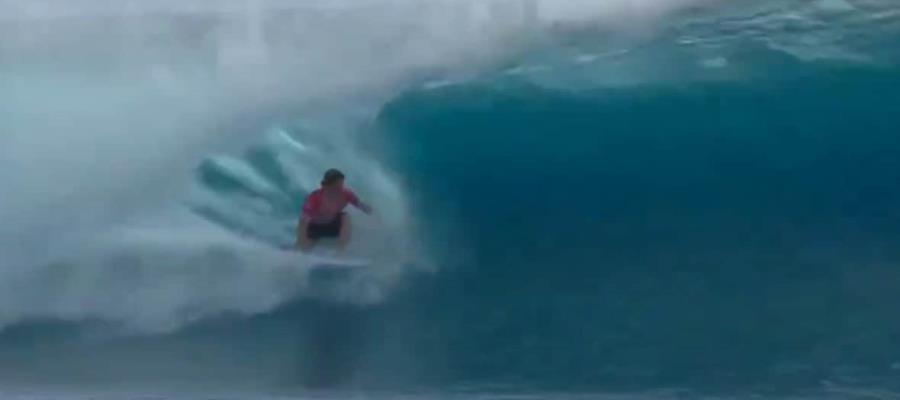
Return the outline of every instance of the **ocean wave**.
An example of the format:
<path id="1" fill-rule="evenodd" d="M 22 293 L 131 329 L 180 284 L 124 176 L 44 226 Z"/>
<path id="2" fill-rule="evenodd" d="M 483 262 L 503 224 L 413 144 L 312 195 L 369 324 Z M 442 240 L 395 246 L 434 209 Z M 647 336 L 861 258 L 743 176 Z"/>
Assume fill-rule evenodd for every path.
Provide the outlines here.
<path id="1" fill-rule="evenodd" d="M 67 351 L 58 367 L 98 377 L 111 369 L 90 370 L 100 360 L 129 360 L 126 377 L 173 375 L 207 372 L 206 380 L 254 380 L 284 368 L 304 376 L 330 358 L 316 349 L 343 349 L 341 364 L 322 369 L 346 380 L 529 381 L 539 385 L 693 384 L 778 379 L 815 385 L 850 368 L 872 376 L 893 374 L 897 358 L 891 304 L 896 304 L 897 176 L 900 148 L 895 137 L 897 5 L 883 0 L 733 3 L 701 1 L 587 2 L 340 2 L 303 4 L 271 1 L 217 2 L 0 2 L 0 124 L 0 221 L 0 369 L 46 376 L 58 357 L 20 343 L 34 336 Z M 377 218 L 361 217 L 353 251 L 372 260 L 374 272 L 324 291 L 312 279 L 303 256 L 289 250 L 299 207 L 325 168 L 344 168 L 353 187 L 376 206 Z M 210 358 L 184 361 L 177 349 L 196 350 Z"/>

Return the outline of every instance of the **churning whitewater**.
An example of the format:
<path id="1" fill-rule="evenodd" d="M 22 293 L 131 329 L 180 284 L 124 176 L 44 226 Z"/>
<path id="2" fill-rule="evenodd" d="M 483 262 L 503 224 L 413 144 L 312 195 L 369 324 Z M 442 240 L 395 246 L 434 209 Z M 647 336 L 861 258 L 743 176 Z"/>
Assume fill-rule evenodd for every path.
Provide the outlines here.
<path id="1" fill-rule="evenodd" d="M 430 264 L 417 243 L 405 189 L 378 159 L 358 146 L 362 125 L 372 120 L 380 104 L 406 87 L 426 80 L 455 79 L 495 68 L 537 41 L 528 31 L 559 22 L 571 23 L 627 17 L 648 28 L 666 13 L 702 2 L 650 2 L 636 7 L 623 1 L 600 6 L 514 1 L 418 4 L 411 2 L 292 4 L 278 1 L 164 2 L 3 2 L 3 104 L 5 109 L 1 182 L 6 192 L 1 208 L 4 294 L 0 324 L 8 325 L 31 319 L 104 320 L 145 331 L 167 331 L 200 318 L 222 312 L 260 313 L 302 294 L 302 258 L 273 248 L 288 241 L 302 196 L 316 187 L 321 170 L 340 164 L 380 210 L 376 231 L 360 244 L 383 260 L 385 271 L 399 265 Z M 240 156 L 251 145 L 269 158 L 265 166 L 254 166 Z M 220 187 L 230 178 L 241 188 Z M 266 167 L 279 176 L 264 176 Z"/>

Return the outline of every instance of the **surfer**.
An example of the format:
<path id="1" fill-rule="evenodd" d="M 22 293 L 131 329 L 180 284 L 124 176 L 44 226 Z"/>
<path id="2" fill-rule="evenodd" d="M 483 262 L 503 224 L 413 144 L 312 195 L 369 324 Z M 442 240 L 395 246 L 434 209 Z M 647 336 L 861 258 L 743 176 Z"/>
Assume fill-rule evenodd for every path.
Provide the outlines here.
<path id="1" fill-rule="evenodd" d="M 321 188 L 314 191 L 308 196 L 303 207 L 297 230 L 297 245 L 303 252 L 312 248 L 316 240 L 324 238 L 337 238 L 339 249 L 345 248 L 350 238 L 352 225 L 349 217 L 343 210 L 349 203 L 367 214 L 372 214 L 372 208 L 357 197 L 354 192 L 344 186 L 345 175 L 337 169 L 329 169 L 325 173 L 321 183 Z"/>

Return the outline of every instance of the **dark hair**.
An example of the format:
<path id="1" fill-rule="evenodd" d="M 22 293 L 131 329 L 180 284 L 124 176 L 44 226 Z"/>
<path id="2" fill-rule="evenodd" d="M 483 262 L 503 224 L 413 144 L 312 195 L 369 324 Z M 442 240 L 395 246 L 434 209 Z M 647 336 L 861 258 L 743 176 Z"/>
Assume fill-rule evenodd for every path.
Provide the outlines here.
<path id="1" fill-rule="evenodd" d="M 346 177 L 342 172 L 337 169 L 328 169 L 325 173 L 321 182 L 321 186 L 327 186 L 338 181 L 342 180 Z"/>

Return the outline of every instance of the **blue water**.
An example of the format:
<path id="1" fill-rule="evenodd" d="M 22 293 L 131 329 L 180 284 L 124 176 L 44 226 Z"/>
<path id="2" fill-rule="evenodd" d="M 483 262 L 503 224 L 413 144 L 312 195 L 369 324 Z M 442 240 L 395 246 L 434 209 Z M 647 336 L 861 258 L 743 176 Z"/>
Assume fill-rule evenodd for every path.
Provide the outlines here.
<path id="1" fill-rule="evenodd" d="M 658 87 L 570 92 L 488 82 L 408 95 L 387 106 L 379 118 L 414 186 L 425 192 L 426 215 L 449 203 L 458 210 L 461 236 L 447 246 L 470 249 L 477 263 L 459 262 L 425 296 L 436 304 L 427 306 L 430 321 L 452 339 L 446 344 L 452 361 L 468 380 L 487 375 L 556 385 L 589 384 L 729 384 L 771 379 L 814 383 L 845 367 L 893 375 L 898 327 L 891 315 L 899 299 L 894 286 L 900 221 L 897 210 L 900 149 L 893 112 L 897 107 L 898 74 L 891 72 L 826 68 L 784 81 L 696 84 L 689 87 Z"/>
<path id="2" fill-rule="evenodd" d="M 622 43 L 590 29 L 555 32 L 493 65 L 464 73 L 421 72 L 384 96 L 367 95 L 312 106 L 292 104 L 248 119 L 239 146 L 210 149 L 181 171 L 192 189 L 171 204 L 228 238 L 191 242 L 207 230 L 163 240 L 137 235 L 137 244 L 98 258 L 42 264 L 34 274 L 0 275 L 5 288 L 23 288 L 0 313 L 0 396 L 12 398 L 397 398 L 424 399 L 491 398 L 897 398 L 900 388 L 900 170 L 900 75 L 894 50 L 898 10 L 893 6 L 860 0 L 853 11 L 830 8 L 821 21 L 833 29 L 767 11 L 730 14 L 669 28 L 621 53 Z M 346 275 L 321 276 L 284 265 L 299 207 L 323 165 L 345 168 L 351 184 L 384 210 L 367 237 L 366 219 L 356 239 L 382 272 L 348 283 Z M 689 38 L 721 47 L 677 49 Z"/>

